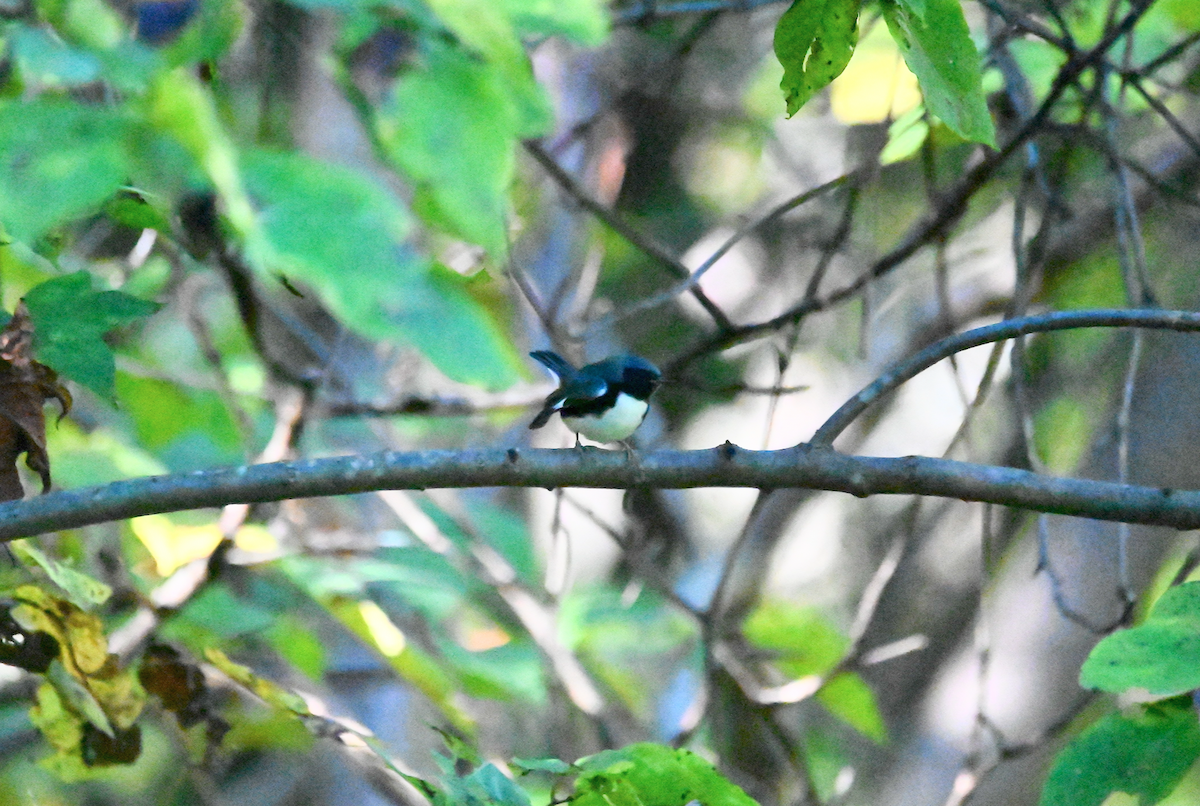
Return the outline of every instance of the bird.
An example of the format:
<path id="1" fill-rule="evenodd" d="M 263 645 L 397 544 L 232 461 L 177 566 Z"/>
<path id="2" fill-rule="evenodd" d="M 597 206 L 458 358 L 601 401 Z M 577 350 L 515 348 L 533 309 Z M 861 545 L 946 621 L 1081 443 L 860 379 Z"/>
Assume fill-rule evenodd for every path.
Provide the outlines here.
<path id="1" fill-rule="evenodd" d="M 565 425 L 576 434 L 576 447 L 581 436 L 600 443 L 624 442 L 634 433 L 646 417 L 649 399 L 661 381 L 661 372 L 647 360 L 633 355 L 613 356 L 577 369 L 563 357 L 552 351 L 535 351 L 529 355 L 550 370 L 558 379 L 559 387 L 546 398 L 542 408 L 530 424 L 529 429 L 538 429 L 546 425 L 555 412 L 559 413 Z"/>

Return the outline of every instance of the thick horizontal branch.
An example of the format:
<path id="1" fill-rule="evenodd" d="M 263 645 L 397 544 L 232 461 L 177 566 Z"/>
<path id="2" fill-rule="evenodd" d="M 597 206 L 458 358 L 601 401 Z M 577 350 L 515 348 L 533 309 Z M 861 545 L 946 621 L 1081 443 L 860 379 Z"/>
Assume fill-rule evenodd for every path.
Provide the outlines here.
<path id="1" fill-rule="evenodd" d="M 102 486 L 57 492 L 31 499 L 0 505 L 0 541 L 155 513 L 394 489 L 489 487 L 693 488 L 704 487 L 803 488 L 843 492 L 862 497 L 883 494 L 917 494 L 991 503 L 1043 512 L 1184 529 L 1200 528 L 1200 492 L 1141 487 L 1107 482 L 1048 477 L 1022 470 L 919 457 L 881 458 L 850 456 L 808 445 L 781 451 L 748 451 L 729 444 L 703 451 L 660 451 L 627 457 L 623 451 L 565 449 L 395 452 L 266 464 L 133 479 Z"/>

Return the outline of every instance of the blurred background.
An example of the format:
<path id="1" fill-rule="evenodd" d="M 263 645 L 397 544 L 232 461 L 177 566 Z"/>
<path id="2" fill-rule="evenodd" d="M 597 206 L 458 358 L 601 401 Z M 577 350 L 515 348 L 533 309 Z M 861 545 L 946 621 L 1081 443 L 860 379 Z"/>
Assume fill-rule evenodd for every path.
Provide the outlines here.
<path id="1" fill-rule="evenodd" d="M 1087 307 L 1195 307 L 1200 10 L 1189 0 L 983 0 L 962 5 L 978 49 L 1000 151 L 964 141 L 931 115 L 874 3 L 863 6 L 857 50 L 844 73 L 791 119 L 785 118 L 772 34 L 786 3 L 745 0 L 613 3 L 323 2 L 7 2 L 4 14 L 4 116 L 49 99 L 115 109 L 139 121 L 121 186 L 35 226 L 33 212 L 0 217 L 18 243 L 0 254 L 5 309 L 40 281 L 84 268 L 97 284 L 165 304 L 143 324 L 115 331 L 117 406 L 74 386 L 75 410 L 47 435 L 56 486 L 71 488 L 136 476 L 290 458 L 429 448 L 570 447 L 574 437 L 557 421 L 533 433 L 526 426 L 553 383 L 525 353 L 551 347 L 578 363 L 632 351 L 665 371 L 636 449 L 785 448 L 807 440 L 838 406 L 892 363 L 950 334 L 1013 316 Z M 1195 536 L 934 499 L 867 498 L 820 492 L 509 490 L 384 492 L 143 518 L 41 537 L 38 546 L 113 587 L 98 609 L 113 649 L 136 668 L 174 653 L 190 669 L 187 717 L 149 698 L 138 761 L 65 784 L 38 761 L 50 751 L 27 716 L 37 676 L 1 665 L 0 799 L 7 803 L 384 804 L 411 798 L 341 731 L 377 737 L 376 750 L 417 775 L 437 777 L 446 731 L 493 760 L 578 757 L 638 740 L 666 742 L 701 752 L 762 804 L 1035 804 L 1052 754 L 1107 706 L 1077 685 L 1078 668 L 1094 642 L 1138 613 L 1147 595 L 1196 565 Z M 1196 339 L 1180 333 L 1086 330 L 973 349 L 937 365 L 867 412 L 836 444 L 851 454 L 940 456 L 1072 476 L 1183 488 L 1199 486 Z M 306 699 L 309 723 L 248 696 L 203 654 L 210 646 Z M 84 166 L 114 158 L 100 144 L 65 173 L 86 185 Z M 1193 770 L 1170 802 L 1195 802 L 1200 774 Z M 19 555 L 4 573 L 10 590 L 32 574 Z M 496 31 L 512 31 L 533 65 L 529 68 Z"/>

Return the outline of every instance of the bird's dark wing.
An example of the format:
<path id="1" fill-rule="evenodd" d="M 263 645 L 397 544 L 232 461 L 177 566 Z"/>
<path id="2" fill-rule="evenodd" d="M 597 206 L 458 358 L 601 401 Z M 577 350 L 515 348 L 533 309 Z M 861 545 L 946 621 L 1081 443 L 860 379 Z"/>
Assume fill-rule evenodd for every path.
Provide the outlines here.
<path id="1" fill-rule="evenodd" d="M 553 414 L 561 408 L 563 399 L 560 393 L 556 391 L 546 399 L 543 407 L 528 427 L 531 429 L 538 429 L 545 426 Z"/>
<path id="2" fill-rule="evenodd" d="M 576 370 L 566 359 L 552 351 L 535 351 L 530 353 L 530 356 L 542 364 L 559 378 L 563 382 L 568 381 L 574 374 Z"/>
<path id="3" fill-rule="evenodd" d="M 608 390 L 608 384 L 602 379 L 588 374 L 577 374 L 547 397 L 541 410 L 529 426 L 530 429 L 538 429 L 545 425 L 554 413 L 565 408 L 576 409 L 602 399 Z"/>
<path id="4" fill-rule="evenodd" d="M 557 393 L 562 397 L 564 407 L 601 399 L 608 392 L 608 384 L 603 378 L 580 372 L 561 386 Z"/>

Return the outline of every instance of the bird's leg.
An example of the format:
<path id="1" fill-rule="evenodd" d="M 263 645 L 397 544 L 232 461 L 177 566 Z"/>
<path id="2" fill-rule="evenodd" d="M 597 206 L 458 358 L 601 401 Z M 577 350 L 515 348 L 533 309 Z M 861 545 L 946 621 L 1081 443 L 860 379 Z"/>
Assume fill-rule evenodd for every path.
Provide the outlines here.
<path id="1" fill-rule="evenodd" d="M 635 474 L 635 480 L 640 484 L 644 477 L 639 459 L 638 459 L 636 450 L 629 440 L 621 440 L 620 443 L 624 449 L 627 463 L 631 464 L 634 468 Z"/>

